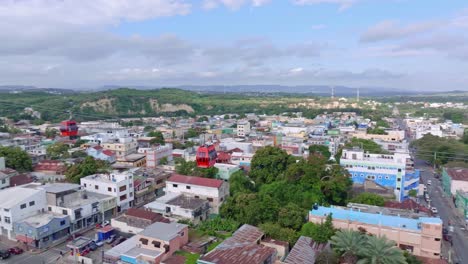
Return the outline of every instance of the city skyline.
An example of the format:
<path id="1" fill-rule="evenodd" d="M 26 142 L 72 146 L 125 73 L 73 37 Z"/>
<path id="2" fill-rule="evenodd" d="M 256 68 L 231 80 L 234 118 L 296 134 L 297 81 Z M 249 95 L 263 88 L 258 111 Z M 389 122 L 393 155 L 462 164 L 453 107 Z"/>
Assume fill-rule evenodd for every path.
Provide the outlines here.
<path id="1" fill-rule="evenodd" d="M 33 85 L 41 87 L 90 88 L 111 84 L 116 85 L 176 86 L 183 85 L 251 85 L 268 84 L 291 85 L 341 85 L 355 87 L 389 87 L 418 90 L 466 90 L 468 79 L 465 73 L 468 63 L 468 6 L 466 2 L 457 0 L 444 3 L 440 1 L 370 0 L 295 0 L 289 1 L 247 0 L 163 1 L 57 1 L 35 0 L 14 1 L 6 0 L 0 6 L 0 33 L 5 41 L 0 44 L 0 84 Z"/>

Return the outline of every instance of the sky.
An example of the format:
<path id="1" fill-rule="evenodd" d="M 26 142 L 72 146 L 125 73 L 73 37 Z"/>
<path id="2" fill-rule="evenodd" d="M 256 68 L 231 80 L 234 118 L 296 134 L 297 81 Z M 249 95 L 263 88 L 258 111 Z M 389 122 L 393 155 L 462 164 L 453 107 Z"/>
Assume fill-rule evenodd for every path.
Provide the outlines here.
<path id="1" fill-rule="evenodd" d="M 48 87 L 82 89 L 95 88 L 105 85 L 142 85 L 160 87 L 187 85 L 251 85 L 268 84 L 293 85 L 341 85 L 353 87 L 382 87 L 426 91 L 468 90 L 468 0 L 202 0 L 198 1 L 176 0 L 1 0 L 0 5 L 0 85 L 30 85 Z"/>

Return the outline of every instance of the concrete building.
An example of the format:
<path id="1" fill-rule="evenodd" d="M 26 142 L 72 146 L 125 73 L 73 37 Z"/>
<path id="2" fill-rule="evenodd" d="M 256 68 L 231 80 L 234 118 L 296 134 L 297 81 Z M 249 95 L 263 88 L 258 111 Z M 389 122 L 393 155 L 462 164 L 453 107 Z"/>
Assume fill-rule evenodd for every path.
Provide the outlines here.
<path id="1" fill-rule="evenodd" d="M 318 224 L 324 222 L 328 215 L 332 213 L 333 227 L 340 229 L 349 229 L 357 231 L 365 230 L 369 234 L 377 236 L 385 236 L 396 243 L 399 248 L 406 250 L 417 256 L 425 257 L 435 259 L 440 259 L 443 224 L 441 218 L 421 217 L 413 218 L 409 216 L 386 214 L 384 210 L 380 212 L 363 212 L 356 208 L 315 206 L 309 213 L 309 221 Z"/>
<path id="2" fill-rule="evenodd" d="M 8 237 L 11 240 L 16 240 L 16 235 L 14 231 L 14 224 L 34 215 L 45 212 L 46 208 L 46 198 L 45 191 L 28 188 L 25 186 L 20 186 L 16 187 L 8 188 L 0 190 L 0 229 L 1 235 Z"/>
<path id="3" fill-rule="evenodd" d="M 237 136 L 240 137 L 245 137 L 249 135 L 251 131 L 251 127 L 250 122 L 246 121 L 239 121 L 237 124 Z"/>
<path id="4" fill-rule="evenodd" d="M 133 154 L 137 152 L 138 143 L 135 138 L 127 137 L 123 137 L 101 144 L 101 145 L 105 150 L 109 150 L 114 152 L 116 155 L 118 159 Z"/>
<path id="5" fill-rule="evenodd" d="M 452 197 L 456 196 L 457 191 L 468 192 L 468 168 L 445 168 L 444 166 L 442 173 L 442 186 L 446 194 Z"/>
<path id="6" fill-rule="evenodd" d="M 364 184 L 365 180 L 371 180 L 382 186 L 393 189 L 397 200 L 402 201 L 408 198 L 410 190 L 417 190 L 419 185 L 420 171 L 414 169 L 414 164 L 409 153 L 379 154 L 373 154 L 365 152 L 360 149 L 344 149 L 340 161 L 340 165 L 348 170 L 354 183 L 360 184 Z"/>
<path id="7" fill-rule="evenodd" d="M 51 213 L 65 215 L 69 217 L 70 225 L 70 233 L 75 233 L 87 228 L 93 227 L 97 224 L 109 219 L 114 216 L 117 205 L 115 196 L 94 193 L 81 189 L 80 185 L 76 184 L 58 183 L 53 184 L 36 186 L 35 188 L 45 190 L 47 202 L 47 211 Z"/>
<path id="8" fill-rule="evenodd" d="M 358 130 L 353 133 L 352 136 L 357 138 L 371 140 L 380 140 L 390 142 L 399 142 L 405 139 L 405 131 L 403 130 L 385 130 L 386 134 L 370 134 L 365 131 Z"/>
<path id="9" fill-rule="evenodd" d="M 161 159 L 166 158 L 169 162 L 173 160 L 172 153 L 172 144 L 168 143 L 168 144 L 151 148 L 143 149 L 139 149 L 139 152 L 143 150 L 146 155 L 146 167 L 150 168 L 154 168 L 160 165 Z"/>
<path id="10" fill-rule="evenodd" d="M 134 194 L 133 177 L 133 173 L 123 173 L 113 172 L 109 174 L 97 174 L 84 177 L 79 180 L 83 189 L 89 192 L 98 193 L 115 197 L 117 200 L 117 204 L 118 212 L 133 206 Z"/>
<path id="11" fill-rule="evenodd" d="M 156 222 L 162 222 L 169 223 L 170 221 L 162 216 L 162 214 L 155 213 L 149 210 L 136 208 L 129 208 L 124 214 L 118 217 L 111 220 L 111 226 L 119 230 L 120 232 L 132 234 L 137 234 L 139 233 L 152 224 Z"/>
<path id="12" fill-rule="evenodd" d="M 250 168 L 250 165 L 253 158 L 254 154 L 250 153 L 238 152 L 233 152 L 231 155 L 231 163 L 238 166 L 246 168 Z"/>
<path id="13" fill-rule="evenodd" d="M 219 208 L 229 195 L 229 183 L 222 180 L 212 179 L 199 177 L 185 176 L 186 175 L 173 174 L 166 182 L 166 190 L 167 194 L 173 193 L 176 194 L 182 194 L 189 197 L 206 200 L 209 202 L 210 208 L 210 212 L 214 214 L 219 214 Z"/>
<path id="14" fill-rule="evenodd" d="M 188 220 L 195 224 L 197 224 L 209 218 L 210 207 L 208 200 L 187 196 L 182 194 L 176 193 L 169 193 L 144 206 L 144 208 L 163 215 L 169 218 L 176 220 Z"/>
<path id="15" fill-rule="evenodd" d="M 217 163 L 213 166 L 217 168 L 218 168 L 218 172 L 216 176 L 218 179 L 222 179 L 223 180 L 228 181 L 231 175 L 240 170 L 239 166 L 231 164 L 219 163 Z"/>
<path id="16" fill-rule="evenodd" d="M 89 147 L 86 151 L 87 155 L 92 156 L 93 158 L 106 161 L 110 163 L 114 163 L 116 160 L 116 154 L 112 151 L 103 149 L 101 146 L 97 145 L 98 146 Z"/>

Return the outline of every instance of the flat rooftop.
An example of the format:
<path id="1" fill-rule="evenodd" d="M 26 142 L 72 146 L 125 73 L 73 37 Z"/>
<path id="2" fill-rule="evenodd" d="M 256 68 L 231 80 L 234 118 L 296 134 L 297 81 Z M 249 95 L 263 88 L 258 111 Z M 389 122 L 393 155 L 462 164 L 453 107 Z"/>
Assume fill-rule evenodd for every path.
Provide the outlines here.
<path id="1" fill-rule="evenodd" d="M 351 208 L 343 207 L 327 207 L 319 206 L 318 208 L 310 211 L 309 214 L 314 216 L 325 217 L 331 213 L 334 219 L 344 220 L 380 226 L 386 226 L 394 228 L 399 228 L 406 229 L 414 231 L 421 231 L 420 224 L 424 223 L 435 224 L 442 224 L 442 220 L 440 218 L 424 217 L 419 217 L 418 219 L 408 218 L 400 216 L 389 215 L 385 215 L 382 213 L 374 213 L 362 212 Z"/>

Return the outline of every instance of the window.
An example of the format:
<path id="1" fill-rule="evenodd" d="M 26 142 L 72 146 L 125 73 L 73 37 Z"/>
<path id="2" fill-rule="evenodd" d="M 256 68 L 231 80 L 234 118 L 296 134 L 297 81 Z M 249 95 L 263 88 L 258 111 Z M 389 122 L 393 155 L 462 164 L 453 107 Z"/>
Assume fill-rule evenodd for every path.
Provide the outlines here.
<path id="1" fill-rule="evenodd" d="M 49 205 L 48 210 L 48 211 L 52 211 L 52 209 Z"/>
<path id="2" fill-rule="evenodd" d="M 206 199 L 210 202 L 213 202 L 213 198 L 208 198 Z"/>
<path id="3" fill-rule="evenodd" d="M 9 209 L 5 208 L 4 209 L 5 212 L 9 212 Z"/>
<path id="4" fill-rule="evenodd" d="M 385 176 L 385 178 L 387 181 L 390 177 L 389 176 Z"/>
<path id="5" fill-rule="evenodd" d="M 397 181 L 400 182 L 401 180 L 401 178 L 398 178 Z"/>
<path id="6" fill-rule="evenodd" d="M 133 197 L 133 193 L 131 191 L 130 196 L 131 197 Z"/>
<path id="7" fill-rule="evenodd" d="M 6 179 L 2 179 L 2 184 L 5 184 L 6 183 Z"/>
<path id="8" fill-rule="evenodd" d="M 68 211 L 66 210 L 62 210 L 62 214 L 64 215 L 68 215 Z"/>
<path id="9" fill-rule="evenodd" d="M 84 187 L 87 187 L 87 185 L 88 184 L 84 183 Z"/>
<path id="10" fill-rule="evenodd" d="M 120 195 L 120 201 L 122 201 L 128 198 L 127 197 L 126 195 L 122 195 L 121 197 Z"/>
<path id="11" fill-rule="evenodd" d="M 112 188 L 110 187 L 108 187 L 108 192 L 112 192 Z"/>
<path id="12" fill-rule="evenodd" d="M 193 197 L 198 199 L 199 197 L 200 196 L 195 196 Z"/>
<path id="13" fill-rule="evenodd" d="M 173 184 L 173 187 L 176 188 L 179 186 L 177 184 Z"/>
<path id="14" fill-rule="evenodd" d="M 131 187 L 133 186 L 131 182 L 129 185 L 129 188 L 133 188 Z"/>
<path id="15" fill-rule="evenodd" d="M 142 238 L 140 238 L 140 242 L 144 245 L 148 245 L 148 239 Z"/>
<path id="16" fill-rule="evenodd" d="M 191 186 L 186 186 L 186 189 L 191 189 Z"/>
<path id="17" fill-rule="evenodd" d="M 11 223 L 11 221 L 10 217 L 4 217 L 5 224 L 6 223 Z"/>
<path id="18" fill-rule="evenodd" d="M 66 222 L 67 221 L 63 220 L 61 221 L 60 222 L 61 227 L 62 226 L 66 224 Z"/>
<path id="19" fill-rule="evenodd" d="M 440 238 L 436 238 L 433 240 L 437 241 L 441 241 L 441 239 Z"/>
<path id="20" fill-rule="evenodd" d="M 119 192 L 122 192 L 126 190 L 127 188 L 127 186 L 125 185 L 120 187 L 119 188 Z"/>
<path id="21" fill-rule="evenodd" d="M 99 188 L 99 186 L 97 185 L 95 185 L 95 189 L 98 190 Z"/>
<path id="22" fill-rule="evenodd" d="M 157 241 L 152 241 L 153 246 L 156 248 L 160 248 L 161 244 L 161 242 Z"/>
<path id="23" fill-rule="evenodd" d="M 29 206 L 34 206 L 35 205 L 35 201 L 30 201 L 29 204 Z"/>
<path id="24" fill-rule="evenodd" d="M 399 167 L 398 172 L 401 172 L 401 168 L 400 169 Z"/>
<path id="25" fill-rule="evenodd" d="M 26 204 L 21 204 L 20 207 L 20 209 L 22 209 L 26 208 Z"/>

